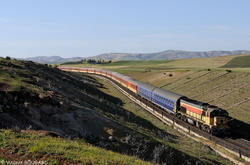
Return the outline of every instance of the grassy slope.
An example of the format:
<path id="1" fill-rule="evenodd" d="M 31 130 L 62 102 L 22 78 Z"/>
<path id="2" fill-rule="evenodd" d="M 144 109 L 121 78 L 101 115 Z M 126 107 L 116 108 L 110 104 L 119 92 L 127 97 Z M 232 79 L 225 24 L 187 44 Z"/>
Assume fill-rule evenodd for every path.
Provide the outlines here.
<path id="1" fill-rule="evenodd" d="M 26 88 L 31 91 L 38 92 L 42 92 L 36 85 L 28 83 L 31 82 L 30 78 L 27 76 L 25 75 L 34 74 L 34 77 L 36 73 L 34 73 L 30 72 L 22 68 L 26 67 L 23 65 L 25 64 L 15 60 L 6 60 L 0 59 L 0 65 L 5 66 L 0 68 L 0 84 L 7 84 L 5 91 L 20 91 L 22 87 L 23 88 Z M 35 77 L 38 79 L 39 79 L 39 77 Z"/>
<path id="2" fill-rule="evenodd" d="M 37 135 L 36 133 L 23 133 L 10 130 L 0 130 L 0 163 L 3 160 L 7 161 L 28 160 L 32 159 L 37 160 L 44 160 L 51 164 L 65 163 L 68 164 L 74 163 L 87 164 L 151 164 L 143 161 L 137 158 L 127 156 L 93 146 L 88 143 L 81 141 L 83 140 L 78 141 L 62 140 L 64 139 Z M 36 85 L 35 82 L 41 78 L 35 70 L 31 70 L 25 65 L 29 65 L 29 62 L 13 60 L 6 60 L 0 57 L 0 83 L 1 91 L 6 93 L 10 92 L 21 93 L 25 90 L 26 93 L 33 93 L 46 95 L 49 92 L 41 86 Z M 3 109 L 5 103 L 0 100 L 0 115 L 6 113 L 6 109 Z M 40 107 L 36 104 L 37 108 Z M 1 125 L 3 121 L 2 120 L 0 123 Z M 1 159 L 1 155 L 3 156 Z"/>
<path id="3" fill-rule="evenodd" d="M 30 160 L 30 158 L 37 160 L 42 160 L 50 164 L 112 164 L 135 164 L 133 165 L 142 164 L 151 164 L 149 163 L 133 157 L 123 155 L 110 151 L 96 147 L 86 142 L 77 140 L 75 141 L 62 139 L 53 137 L 43 136 L 39 135 L 35 133 L 25 133 L 17 132 L 9 130 L 0 130 L 0 145 L 5 149 L 13 150 L 11 154 L 17 153 L 21 155 L 25 155 L 27 156 L 15 157 L 18 159 L 12 161 Z"/>
<path id="4" fill-rule="evenodd" d="M 250 68 L 250 56 L 240 56 L 242 57 L 238 57 L 234 58 L 225 65 L 222 66 L 222 68 Z"/>

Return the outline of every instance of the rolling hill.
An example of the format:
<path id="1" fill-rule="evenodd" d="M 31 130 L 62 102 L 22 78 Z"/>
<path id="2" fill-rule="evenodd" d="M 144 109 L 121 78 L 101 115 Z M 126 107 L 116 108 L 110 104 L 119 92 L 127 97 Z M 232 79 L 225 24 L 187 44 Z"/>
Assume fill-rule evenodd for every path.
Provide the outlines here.
<path id="1" fill-rule="evenodd" d="M 228 55 L 245 54 L 249 54 L 250 52 L 250 51 L 243 50 L 229 51 L 215 51 L 199 52 L 189 51 L 171 50 L 166 50 L 168 51 L 164 51 L 155 53 L 145 53 L 147 54 L 139 53 L 107 53 L 96 56 L 90 57 L 96 59 L 115 60 L 165 60 L 182 59 L 199 58 L 208 57 L 212 57 Z"/>
<path id="2" fill-rule="evenodd" d="M 250 68 L 250 56 L 242 56 L 234 58 L 231 60 L 226 64 L 221 67 L 222 68 Z"/>
<path id="3" fill-rule="evenodd" d="M 95 56 L 85 57 L 81 57 L 63 58 L 59 56 L 41 56 L 35 57 L 23 58 L 22 60 L 32 61 L 34 62 L 51 64 L 68 62 L 73 61 L 78 61 L 86 59 L 93 59 L 114 60 L 164 60 L 183 59 L 200 58 L 209 57 L 213 57 L 229 55 L 231 55 L 250 54 L 250 51 L 245 50 L 227 51 L 205 51 L 201 52 L 189 51 L 171 50 L 167 50 L 165 51 L 153 53 L 106 53 Z"/>

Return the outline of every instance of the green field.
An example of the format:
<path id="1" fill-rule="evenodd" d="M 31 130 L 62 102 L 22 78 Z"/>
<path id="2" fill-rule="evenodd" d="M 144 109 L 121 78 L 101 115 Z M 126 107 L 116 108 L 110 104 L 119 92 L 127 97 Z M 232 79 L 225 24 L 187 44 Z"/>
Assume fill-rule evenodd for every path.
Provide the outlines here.
<path id="1" fill-rule="evenodd" d="M 234 58 L 225 65 L 224 65 L 220 68 L 250 68 L 250 56 L 240 56 L 242 57 L 238 57 Z"/>

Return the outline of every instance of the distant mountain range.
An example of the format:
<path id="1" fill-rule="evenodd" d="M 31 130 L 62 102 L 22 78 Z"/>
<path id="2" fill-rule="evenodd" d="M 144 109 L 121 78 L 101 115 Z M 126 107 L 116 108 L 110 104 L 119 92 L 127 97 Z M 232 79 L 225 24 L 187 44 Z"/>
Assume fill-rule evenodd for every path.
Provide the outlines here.
<path id="1" fill-rule="evenodd" d="M 63 58 L 59 56 L 37 56 L 35 57 L 21 58 L 21 60 L 32 61 L 34 62 L 46 64 L 46 63 L 49 64 L 61 63 L 73 61 L 79 61 L 87 58 L 80 57 L 64 58 Z"/>
<path id="2" fill-rule="evenodd" d="M 78 57 L 66 58 L 62 58 L 59 56 L 39 56 L 35 57 L 23 58 L 23 60 L 32 61 L 40 63 L 45 63 L 49 64 L 58 63 L 62 63 L 72 61 L 78 61 L 86 59 L 92 59 L 113 60 L 165 60 L 182 59 L 199 58 L 208 57 L 212 57 L 229 55 L 250 54 L 250 51 L 245 50 L 225 51 L 212 51 L 200 52 L 188 51 L 170 50 L 166 50 L 168 51 L 164 51 L 155 53 L 109 53 L 101 54 L 96 56 L 88 57 Z"/>

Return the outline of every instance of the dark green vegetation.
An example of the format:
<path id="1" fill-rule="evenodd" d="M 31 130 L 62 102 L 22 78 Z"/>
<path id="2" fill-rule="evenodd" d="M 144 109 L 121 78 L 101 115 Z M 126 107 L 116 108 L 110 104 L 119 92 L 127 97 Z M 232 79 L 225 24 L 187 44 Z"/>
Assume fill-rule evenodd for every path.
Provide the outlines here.
<path id="1" fill-rule="evenodd" d="M 228 62 L 227 64 L 221 67 L 222 68 L 250 68 L 250 56 L 240 56 L 242 57 L 237 57 Z"/>
<path id="2" fill-rule="evenodd" d="M 81 164 L 128 164 L 133 161 L 136 164 L 146 164 L 136 158 L 155 163 L 180 164 L 231 164 L 228 160 L 224 159 L 218 155 L 208 147 L 194 141 L 181 136 L 170 127 L 164 125 L 152 116 L 130 101 L 109 85 L 102 81 L 90 76 L 78 73 L 68 73 L 43 65 L 31 62 L 14 60 L 1 58 L 0 63 L 0 145 L 0 158 L 6 160 L 44 160 L 50 163 Z M 130 155 L 135 157 L 122 156 L 124 155 Z"/>

